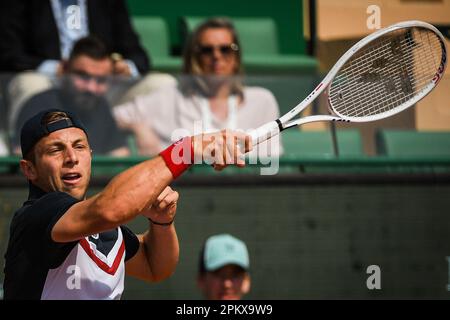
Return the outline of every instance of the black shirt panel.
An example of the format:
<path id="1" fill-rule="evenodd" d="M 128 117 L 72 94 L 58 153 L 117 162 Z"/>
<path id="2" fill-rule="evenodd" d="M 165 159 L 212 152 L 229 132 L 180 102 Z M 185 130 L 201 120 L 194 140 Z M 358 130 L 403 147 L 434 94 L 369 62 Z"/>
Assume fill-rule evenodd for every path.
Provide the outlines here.
<path id="1" fill-rule="evenodd" d="M 124 226 L 120 226 L 120 227 L 122 231 L 123 237 L 125 244 L 126 250 L 125 261 L 127 261 L 133 257 L 137 252 L 139 248 L 139 241 L 137 237 L 128 227 Z"/>
<path id="2" fill-rule="evenodd" d="M 66 193 L 60 192 L 49 192 L 37 199 L 33 197 L 37 194 L 30 193 L 30 199 L 25 202 L 23 207 L 14 214 L 10 227 L 10 236 L 7 250 L 5 256 L 5 279 L 4 283 L 5 299 L 39 299 L 44 285 L 48 270 L 56 267 L 64 261 L 69 253 L 78 242 L 56 243 L 51 238 L 51 231 L 58 220 L 71 206 L 79 201 Z M 39 190 L 34 186 L 34 191 L 39 194 Z"/>

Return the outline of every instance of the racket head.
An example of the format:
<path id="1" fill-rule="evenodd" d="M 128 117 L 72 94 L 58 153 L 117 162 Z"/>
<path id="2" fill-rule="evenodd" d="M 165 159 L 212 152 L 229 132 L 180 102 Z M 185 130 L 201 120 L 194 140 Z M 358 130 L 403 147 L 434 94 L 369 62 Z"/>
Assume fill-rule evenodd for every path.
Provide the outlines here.
<path id="1" fill-rule="evenodd" d="M 344 120 L 355 122 L 363 122 L 379 120 L 396 114 L 415 104 L 429 93 L 437 84 L 444 74 L 447 60 L 445 42 L 441 33 L 432 25 L 419 21 L 409 21 L 399 23 L 376 32 L 363 39 L 348 50 L 336 64 L 332 71 L 333 77 L 327 88 L 329 107 L 331 112 Z"/>

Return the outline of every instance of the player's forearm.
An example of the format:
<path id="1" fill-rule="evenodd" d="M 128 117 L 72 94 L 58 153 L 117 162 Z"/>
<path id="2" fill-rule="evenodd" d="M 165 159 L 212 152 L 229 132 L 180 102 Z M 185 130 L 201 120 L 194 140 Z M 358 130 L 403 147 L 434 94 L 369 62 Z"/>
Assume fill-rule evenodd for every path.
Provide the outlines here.
<path id="1" fill-rule="evenodd" d="M 123 172 L 114 178 L 98 196 L 92 206 L 96 212 L 100 212 L 106 215 L 109 221 L 116 225 L 120 225 L 129 221 L 139 214 L 143 210 L 149 207 L 166 186 L 174 179 L 162 158 L 159 156 L 151 160 L 146 161 L 131 168 Z"/>
<path id="2" fill-rule="evenodd" d="M 147 248 L 146 253 L 148 262 L 151 270 L 153 281 L 156 282 L 161 281 L 169 277 L 174 273 L 179 257 L 179 244 L 174 224 L 167 226 L 160 226 L 151 224 L 149 232 L 144 237 Z"/>

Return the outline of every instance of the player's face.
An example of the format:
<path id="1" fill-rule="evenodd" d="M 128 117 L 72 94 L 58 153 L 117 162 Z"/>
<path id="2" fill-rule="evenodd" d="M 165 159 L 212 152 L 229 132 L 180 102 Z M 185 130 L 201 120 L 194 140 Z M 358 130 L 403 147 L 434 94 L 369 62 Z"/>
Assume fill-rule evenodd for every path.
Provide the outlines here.
<path id="1" fill-rule="evenodd" d="M 108 58 L 97 60 L 91 58 L 85 55 L 80 55 L 72 61 L 69 67 L 69 72 L 72 78 L 72 82 L 76 89 L 83 92 L 89 92 L 98 95 L 104 94 L 108 88 L 108 78 L 112 73 L 112 61 Z"/>
<path id="2" fill-rule="evenodd" d="M 227 265 L 213 272 L 208 272 L 199 279 L 199 285 L 207 299 L 212 300 L 239 300 L 249 291 L 250 281 L 249 274 L 238 266 L 232 265 Z"/>
<path id="3" fill-rule="evenodd" d="M 35 172 L 32 182 L 46 192 L 55 191 L 60 191 L 65 192 L 80 200 L 84 198 L 90 180 L 91 168 L 91 150 L 85 133 L 81 129 L 75 128 L 68 128 L 53 132 L 49 135 L 41 139 L 35 146 L 35 162 L 34 166 Z"/>
<path id="4" fill-rule="evenodd" d="M 236 73 L 237 67 L 237 63 L 236 51 L 232 49 L 235 48 L 232 34 L 227 28 L 211 28 L 203 31 L 199 38 L 199 56 L 201 68 L 205 74 L 220 76 L 230 76 Z"/>

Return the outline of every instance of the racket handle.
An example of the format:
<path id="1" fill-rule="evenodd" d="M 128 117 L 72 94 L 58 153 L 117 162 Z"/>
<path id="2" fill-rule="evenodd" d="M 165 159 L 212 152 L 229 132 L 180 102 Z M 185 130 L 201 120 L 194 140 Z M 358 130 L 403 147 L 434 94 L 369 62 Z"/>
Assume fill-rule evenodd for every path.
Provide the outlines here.
<path id="1" fill-rule="evenodd" d="M 279 126 L 277 122 L 276 121 L 272 121 L 254 130 L 250 133 L 250 135 L 252 139 L 252 143 L 253 147 L 261 143 L 262 142 L 267 140 L 274 136 L 279 134 L 280 132 Z"/>

